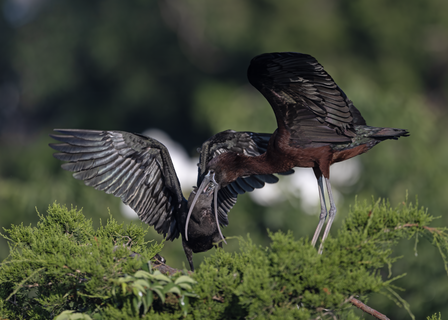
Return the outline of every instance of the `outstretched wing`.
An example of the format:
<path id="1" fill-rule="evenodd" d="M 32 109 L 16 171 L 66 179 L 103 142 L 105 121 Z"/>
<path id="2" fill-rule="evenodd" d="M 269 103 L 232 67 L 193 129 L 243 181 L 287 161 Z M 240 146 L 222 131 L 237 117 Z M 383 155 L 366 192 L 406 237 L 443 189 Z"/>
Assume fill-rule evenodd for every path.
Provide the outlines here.
<path id="1" fill-rule="evenodd" d="M 250 156 L 258 156 L 266 152 L 271 134 L 247 132 L 238 132 L 231 130 L 226 130 L 215 135 L 204 142 L 200 151 L 200 157 L 198 167 L 198 177 L 197 186 L 201 185 L 202 180 L 207 171 L 207 165 L 212 159 L 220 154 L 227 152 L 233 152 Z M 218 210 L 219 220 L 222 225 L 228 225 L 228 221 L 227 214 L 236 203 L 238 194 L 242 194 L 246 192 L 250 192 L 256 189 L 264 187 L 265 183 L 276 183 L 280 179 L 272 174 L 264 175 L 253 175 L 245 177 L 240 177 L 235 181 L 218 191 Z M 292 169 L 284 173 L 278 173 L 285 175 L 295 173 Z"/>
<path id="2" fill-rule="evenodd" d="M 291 134 L 291 143 L 302 144 L 316 142 L 333 142 L 338 143 L 349 142 L 354 135 L 353 124 L 366 124 L 360 113 L 321 65 L 310 55 L 298 53 L 287 52 L 285 53 L 266 53 L 253 58 L 248 69 L 248 78 L 251 84 L 261 92 L 270 103 L 276 116 L 279 130 L 287 129 Z"/>
<path id="3" fill-rule="evenodd" d="M 64 143 L 49 145 L 60 153 L 53 154 L 56 159 L 69 162 L 62 165 L 63 169 L 73 172 L 76 179 L 83 180 L 85 184 L 119 197 L 136 212 L 141 220 L 149 225 L 154 226 L 157 232 L 162 234 L 169 240 L 177 238 L 179 234 L 176 218 L 176 212 L 185 200 L 182 195 L 179 182 L 167 149 L 163 144 L 146 136 L 117 131 L 76 130 L 56 129 L 61 135 L 49 135 L 55 139 Z"/>

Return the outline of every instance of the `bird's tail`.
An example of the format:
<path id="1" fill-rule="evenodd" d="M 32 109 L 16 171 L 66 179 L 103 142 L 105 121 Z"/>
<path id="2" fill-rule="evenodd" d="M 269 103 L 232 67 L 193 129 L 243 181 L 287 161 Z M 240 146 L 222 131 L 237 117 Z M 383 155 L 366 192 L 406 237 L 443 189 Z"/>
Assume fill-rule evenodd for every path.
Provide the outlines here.
<path id="1" fill-rule="evenodd" d="M 409 136 L 409 132 L 408 131 L 404 129 L 388 128 L 379 128 L 380 130 L 370 136 L 374 138 L 382 140 L 391 139 L 395 139 L 395 140 L 402 136 L 407 137 L 405 136 Z"/>

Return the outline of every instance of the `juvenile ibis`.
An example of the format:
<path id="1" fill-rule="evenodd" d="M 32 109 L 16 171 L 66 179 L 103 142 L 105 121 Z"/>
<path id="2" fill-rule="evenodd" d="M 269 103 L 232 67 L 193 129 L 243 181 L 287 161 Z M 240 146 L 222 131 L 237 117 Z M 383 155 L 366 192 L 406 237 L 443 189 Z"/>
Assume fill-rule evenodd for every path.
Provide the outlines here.
<path id="1" fill-rule="evenodd" d="M 221 155 L 227 153 L 233 153 L 245 155 L 247 157 L 256 157 L 266 152 L 272 134 L 245 132 L 237 132 L 233 130 L 226 130 L 215 135 L 204 142 L 200 151 L 200 156 L 198 166 L 198 179 L 197 183 L 199 191 L 192 200 L 185 225 L 185 236 L 188 241 L 188 232 L 190 216 L 194 209 L 197 200 L 205 188 L 209 189 L 210 193 L 214 192 L 214 212 L 219 213 L 215 216 L 219 234 L 224 242 L 226 242 L 218 225 L 228 225 L 227 213 L 233 206 L 236 203 L 237 195 L 252 191 L 257 188 L 262 188 L 267 183 L 276 183 L 279 179 L 271 174 L 253 174 L 241 176 L 224 186 L 220 186 L 215 179 L 213 170 L 207 170 L 207 166 L 212 160 Z M 284 172 L 274 172 L 281 175 L 288 175 L 295 172 L 291 169 Z"/>

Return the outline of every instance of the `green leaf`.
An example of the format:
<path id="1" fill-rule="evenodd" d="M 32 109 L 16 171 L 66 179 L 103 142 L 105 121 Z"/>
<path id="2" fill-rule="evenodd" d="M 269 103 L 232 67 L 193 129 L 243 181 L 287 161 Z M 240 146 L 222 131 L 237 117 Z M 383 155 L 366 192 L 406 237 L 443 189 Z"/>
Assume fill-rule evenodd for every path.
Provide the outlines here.
<path id="1" fill-rule="evenodd" d="M 142 270 L 140 270 L 138 271 L 134 274 L 135 279 L 136 278 L 147 278 L 147 279 L 151 278 L 151 274 L 148 272 Z"/>
<path id="2" fill-rule="evenodd" d="M 184 318 L 188 313 L 188 308 L 189 300 L 188 296 L 182 295 L 180 298 L 179 303 L 183 312 Z"/>
<path id="3" fill-rule="evenodd" d="M 151 273 L 152 270 L 150 270 L 150 262 L 146 262 L 142 263 L 141 269 L 146 272 Z"/>
<path id="4" fill-rule="evenodd" d="M 168 291 L 176 285 L 174 283 L 170 283 L 166 285 L 163 287 L 163 291 L 166 295 L 167 292 L 170 292 Z"/>
<path id="5" fill-rule="evenodd" d="M 179 296 L 181 296 L 181 290 L 178 288 L 180 287 L 174 286 L 167 291 L 166 292 L 174 293 L 178 295 Z"/>
<path id="6" fill-rule="evenodd" d="M 145 303 L 146 301 L 145 313 L 150 309 L 148 308 L 152 305 L 153 299 L 153 292 L 152 290 L 148 290 L 146 293 L 146 297 L 144 299 Z"/>
<path id="7" fill-rule="evenodd" d="M 156 270 L 152 276 L 151 274 L 152 278 L 153 278 L 157 280 L 161 280 L 167 282 L 172 282 L 170 278 L 160 273 L 161 272 L 157 270 L 157 272 Z"/>
<path id="8" fill-rule="evenodd" d="M 132 287 L 132 290 L 135 296 L 139 298 L 137 299 L 141 299 L 141 291 L 144 291 L 142 290 L 140 291 L 137 287 Z"/>
<path id="9" fill-rule="evenodd" d="M 174 283 L 176 284 L 183 283 L 189 283 L 193 284 L 198 283 L 195 280 L 188 276 L 184 275 L 176 279 Z"/>
<path id="10" fill-rule="evenodd" d="M 165 294 L 160 290 L 156 288 L 152 288 L 153 291 L 157 293 L 159 297 L 162 301 L 163 304 L 165 301 Z"/>
<path id="11" fill-rule="evenodd" d="M 177 285 L 183 289 L 188 290 L 186 291 L 191 291 L 192 289 L 192 288 L 189 284 L 185 283 L 181 283 Z"/>
<path id="12" fill-rule="evenodd" d="M 93 320 L 103 320 L 102 316 L 98 313 L 97 312 L 94 316 L 93 314 Z"/>
<path id="13" fill-rule="evenodd" d="M 141 300 L 136 297 L 134 297 L 132 301 L 133 302 L 133 306 L 137 313 L 139 312 L 140 307 L 142 303 Z"/>
<path id="14" fill-rule="evenodd" d="M 137 280 L 133 283 L 132 284 L 133 287 L 136 288 L 140 291 L 145 291 L 147 287 L 148 289 L 150 286 L 150 285 L 147 281 L 140 279 L 138 280 Z"/>
<path id="15" fill-rule="evenodd" d="M 72 320 L 92 320 L 90 316 L 86 314 L 79 313 L 75 313 L 71 315 L 69 319 Z"/>
<path id="16" fill-rule="evenodd" d="M 149 287 L 152 289 L 156 289 L 163 290 L 164 287 L 162 285 L 158 284 L 154 284 Z"/>
<path id="17" fill-rule="evenodd" d="M 54 319 L 56 320 L 69 320 L 71 315 L 74 311 L 72 310 L 67 310 L 65 311 L 64 311 L 59 315 Z"/>
<path id="18" fill-rule="evenodd" d="M 66 310 L 56 317 L 55 316 L 55 320 L 92 320 L 92 319 L 89 315 L 81 313 L 74 313 L 74 311 L 72 310 Z"/>

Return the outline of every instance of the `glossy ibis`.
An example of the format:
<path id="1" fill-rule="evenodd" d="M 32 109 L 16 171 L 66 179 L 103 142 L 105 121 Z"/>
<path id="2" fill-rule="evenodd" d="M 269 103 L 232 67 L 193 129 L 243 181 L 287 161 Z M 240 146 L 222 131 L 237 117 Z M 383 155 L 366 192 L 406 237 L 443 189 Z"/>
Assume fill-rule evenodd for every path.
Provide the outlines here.
<path id="1" fill-rule="evenodd" d="M 217 186 L 217 190 L 224 187 L 241 177 L 258 174 L 270 174 L 280 172 L 285 172 L 294 167 L 309 167 L 313 169 L 318 182 L 321 208 L 319 222 L 312 240 L 312 245 L 315 246 L 327 216 L 323 185 L 325 181 L 330 203 L 329 218 L 322 238 L 320 252 L 323 243 L 327 237 L 335 216 L 336 210 L 329 179 L 329 169 L 331 164 L 349 159 L 367 151 L 380 142 L 387 139 L 396 139 L 401 136 L 408 136 L 408 131 L 402 129 L 382 128 L 367 126 L 361 114 L 314 57 L 306 54 L 288 52 L 286 53 L 266 53 L 253 58 L 247 72 L 249 82 L 264 95 L 273 109 L 278 127 L 272 135 L 266 152 L 258 156 L 252 156 L 239 152 L 226 152 L 215 157 L 205 164 L 205 170 Z"/>
<path id="2" fill-rule="evenodd" d="M 215 216 L 219 233 L 223 241 L 225 241 L 218 224 L 228 225 L 227 213 L 233 206 L 236 203 L 237 195 L 252 191 L 257 188 L 262 188 L 267 183 L 276 183 L 279 179 L 271 174 L 255 174 L 240 176 L 224 186 L 220 186 L 214 178 L 214 174 L 213 170 L 208 170 L 208 164 L 215 158 L 226 153 L 233 153 L 245 155 L 247 157 L 256 157 L 266 152 L 272 134 L 245 132 L 238 132 L 231 130 L 226 130 L 213 136 L 203 143 L 200 153 L 198 168 L 198 174 L 197 189 L 202 191 L 207 188 L 214 193 L 214 211 L 219 214 Z M 188 229 L 190 225 L 188 222 L 197 200 L 201 192 L 199 192 L 196 197 L 192 199 L 192 203 L 190 207 L 185 226 L 185 236 L 188 241 Z M 288 175 L 294 173 L 293 169 L 277 173 L 281 175 Z"/>
<path id="3" fill-rule="evenodd" d="M 142 135 L 118 131 L 108 131 L 55 129 L 60 134 L 50 136 L 63 143 L 51 144 L 49 146 L 60 152 L 53 154 L 56 159 L 69 162 L 62 164 L 63 169 L 74 172 L 73 176 L 88 185 L 119 197 L 134 210 L 142 221 L 152 226 L 168 240 L 173 240 L 181 234 L 184 250 L 192 270 L 194 270 L 192 254 L 209 250 L 223 237 L 219 225 L 228 225 L 227 213 L 236 202 L 237 195 L 264 186 L 265 182 L 272 183 L 278 182 L 278 178 L 272 175 L 255 175 L 237 179 L 223 188 L 216 194 L 213 182 L 204 183 L 204 165 L 200 163 L 198 181 L 202 187 L 199 193 L 194 189 L 188 201 L 183 197 L 178 179 L 166 146 L 156 140 Z M 226 148 L 232 150 L 237 150 L 249 156 L 258 156 L 266 151 L 270 135 L 227 130 L 207 140 L 201 149 L 201 159 L 212 159 L 217 155 L 226 152 Z M 189 225 L 190 238 L 185 235 L 186 225 Z M 214 211 L 212 205 L 213 198 L 216 198 Z M 190 207 L 189 218 L 187 222 L 187 212 Z M 191 205 L 194 199 L 195 205 Z"/>

